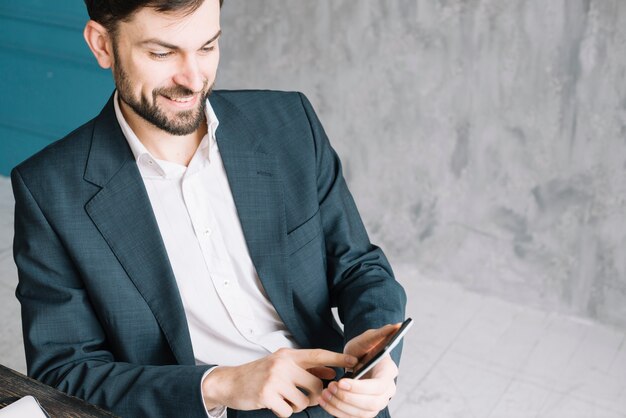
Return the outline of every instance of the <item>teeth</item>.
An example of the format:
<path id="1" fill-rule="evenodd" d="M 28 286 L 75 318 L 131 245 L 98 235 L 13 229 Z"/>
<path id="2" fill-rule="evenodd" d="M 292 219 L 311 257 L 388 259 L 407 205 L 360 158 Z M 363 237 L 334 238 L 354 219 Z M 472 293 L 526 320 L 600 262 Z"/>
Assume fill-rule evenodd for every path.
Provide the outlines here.
<path id="1" fill-rule="evenodd" d="M 181 103 L 185 103 L 190 102 L 193 98 L 193 96 L 185 98 L 171 98 L 171 100 Z"/>

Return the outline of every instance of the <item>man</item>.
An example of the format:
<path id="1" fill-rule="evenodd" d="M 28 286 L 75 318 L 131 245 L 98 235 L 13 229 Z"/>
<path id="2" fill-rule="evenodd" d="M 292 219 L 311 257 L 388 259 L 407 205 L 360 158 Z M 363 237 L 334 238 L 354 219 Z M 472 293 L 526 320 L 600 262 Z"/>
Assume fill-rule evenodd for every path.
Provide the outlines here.
<path id="1" fill-rule="evenodd" d="M 25 344 L 29 375 L 124 416 L 176 417 L 233 416 L 364 416 L 387 416 L 386 405 L 395 391 L 399 350 L 382 361 L 363 380 L 341 378 L 342 372 L 397 328 L 404 315 L 405 296 L 380 249 L 370 244 L 343 178 L 340 165 L 308 101 L 298 93 L 239 91 L 212 92 L 219 58 L 219 0 L 86 1 L 91 19 L 84 28 L 85 39 L 101 67 L 112 69 L 117 90 L 99 116 L 15 168 L 11 174 L 16 203 L 14 254 L 19 273 L 17 295 L 21 302 Z M 337 305 L 344 332 L 333 321 L 331 307 Z"/>

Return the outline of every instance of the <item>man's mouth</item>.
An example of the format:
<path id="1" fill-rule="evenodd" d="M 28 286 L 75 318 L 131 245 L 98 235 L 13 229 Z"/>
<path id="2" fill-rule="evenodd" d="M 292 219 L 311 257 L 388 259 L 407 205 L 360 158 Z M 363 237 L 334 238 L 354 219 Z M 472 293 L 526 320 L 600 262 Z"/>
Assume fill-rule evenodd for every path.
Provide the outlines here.
<path id="1" fill-rule="evenodd" d="M 187 97 L 174 98 L 172 97 L 168 99 L 181 103 L 186 103 L 194 99 L 195 96 L 191 96 Z"/>
<path id="2" fill-rule="evenodd" d="M 175 106 L 181 108 L 189 108 L 194 106 L 198 98 L 199 94 L 194 94 L 194 95 L 182 97 L 169 97 L 164 95 L 162 96 Z"/>

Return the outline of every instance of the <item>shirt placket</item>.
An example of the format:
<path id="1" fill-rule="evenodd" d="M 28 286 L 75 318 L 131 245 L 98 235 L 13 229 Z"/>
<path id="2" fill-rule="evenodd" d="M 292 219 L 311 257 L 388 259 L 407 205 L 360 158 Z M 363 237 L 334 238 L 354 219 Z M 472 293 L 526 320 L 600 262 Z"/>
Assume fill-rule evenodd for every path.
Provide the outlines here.
<path id="1" fill-rule="evenodd" d="M 218 224 L 211 202 L 211 197 L 206 192 L 206 188 L 202 187 L 202 182 L 211 179 L 210 166 L 203 168 L 208 172 L 200 172 L 183 180 L 183 194 L 188 204 L 188 208 L 192 222 L 210 278 L 217 293 L 239 333 L 250 342 L 256 343 L 256 328 L 252 311 L 240 286 L 234 271 L 231 258 L 227 251 L 222 232 L 222 225 L 229 225 L 230 221 L 222 219 Z M 217 196 L 213 198 L 221 198 Z"/>

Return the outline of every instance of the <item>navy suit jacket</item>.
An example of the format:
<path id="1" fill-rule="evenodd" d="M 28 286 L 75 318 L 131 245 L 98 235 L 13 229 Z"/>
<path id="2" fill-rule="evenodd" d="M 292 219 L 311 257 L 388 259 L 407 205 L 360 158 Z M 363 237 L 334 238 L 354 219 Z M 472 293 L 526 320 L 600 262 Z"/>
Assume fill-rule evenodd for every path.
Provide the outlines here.
<path id="1" fill-rule="evenodd" d="M 127 417 L 205 417 L 200 390 L 201 377 L 210 366 L 196 366 L 180 295 L 138 167 L 116 119 L 112 99 L 94 119 L 16 167 L 11 173 L 16 205 L 14 255 L 20 278 L 16 293 L 21 303 L 25 349 L 29 376 Z M 344 180 L 338 160 L 309 102 L 302 94 L 261 91 L 215 91 L 209 99 L 220 122 L 216 137 L 251 257 L 271 302 L 299 345 L 341 351 L 346 341 L 366 330 L 404 319 L 405 296 L 381 250 L 371 244 Z M 330 313 L 336 305 L 346 333 L 339 331 Z M 266 416 L 270 411 L 241 413 L 229 410 L 229 416 Z M 324 416 L 320 407 L 307 410 L 303 416 Z M 399 361 L 399 350 L 394 353 L 394 361 Z"/>

